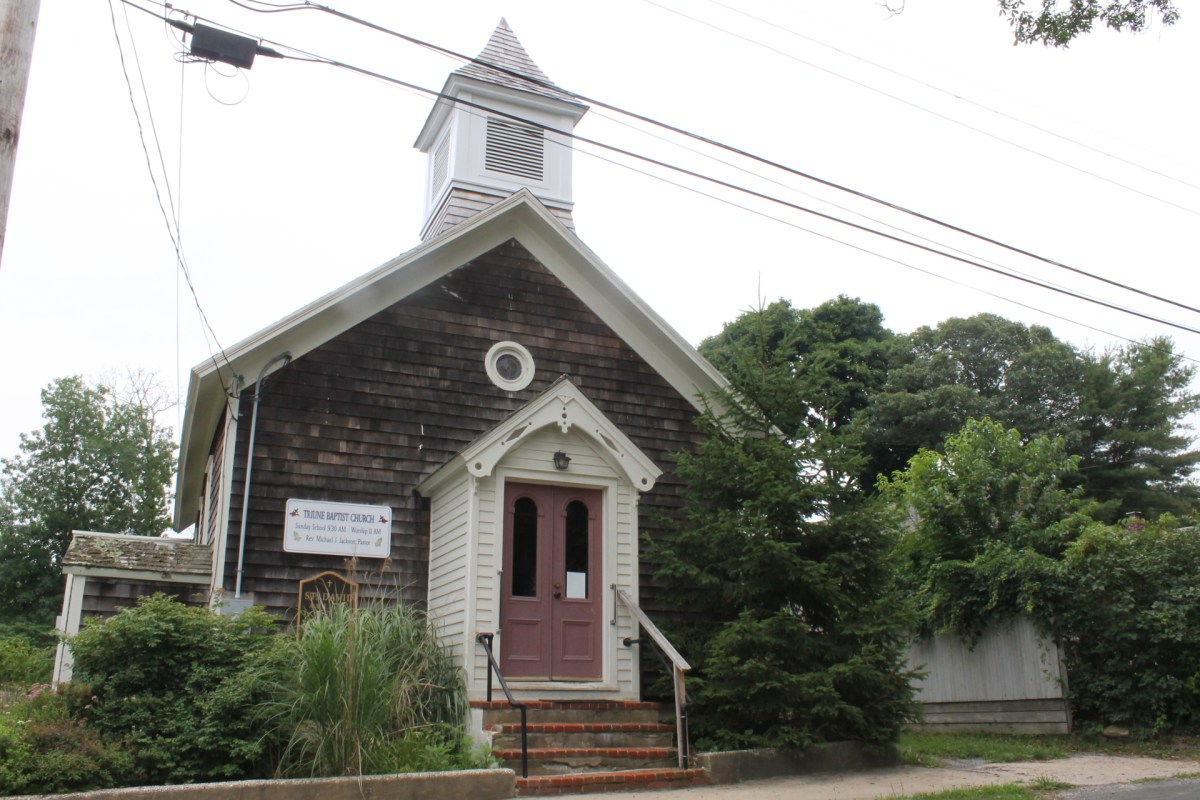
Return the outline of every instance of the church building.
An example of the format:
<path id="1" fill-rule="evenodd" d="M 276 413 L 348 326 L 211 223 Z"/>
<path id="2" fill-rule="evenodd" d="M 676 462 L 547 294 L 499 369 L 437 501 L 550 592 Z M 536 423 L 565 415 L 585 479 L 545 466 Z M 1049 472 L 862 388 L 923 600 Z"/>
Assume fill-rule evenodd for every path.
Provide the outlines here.
<path id="1" fill-rule="evenodd" d="M 290 621 L 303 612 L 305 592 L 334 591 L 422 604 L 466 673 L 470 697 L 484 703 L 490 663 L 478 635 L 489 635 L 500 673 L 520 698 L 638 702 L 642 693 L 637 640 L 639 609 L 652 619 L 672 609 L 671 598 L 656 588 L 642 554 L 644 537 L 656 537 L 681 502 L 673 455 L 698 446 L 694 419 L 725 380 L 574 233 L 570 136 L 588 107 L 546 78 L 502 19 L 479 58 L 450 75 L 415 144 L 428 158 L 425 221 L 418 246 L 192 368 L 182 432 L 174 525 L 196 530 L 193 542 L 77 531 L 63 564 L 68 581 L 60 627 L 70 634 L 86 616 L 106 615 L 140 595 L 160 590 L 229 613 L 257 604 Z M 58 676 L 70 675 L 69 653 L 61 654 Z"/>

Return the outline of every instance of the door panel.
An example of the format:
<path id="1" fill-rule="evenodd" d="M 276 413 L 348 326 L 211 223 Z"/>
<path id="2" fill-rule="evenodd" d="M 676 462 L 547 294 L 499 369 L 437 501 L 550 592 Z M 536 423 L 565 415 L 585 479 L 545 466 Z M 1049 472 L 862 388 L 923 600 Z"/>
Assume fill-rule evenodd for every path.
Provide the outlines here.
<path id="1" fill-rule="evenodd" d="M 594 680 L 602 677 L 601 626 L 602 603 L 600 490 L 527 484 L 507 484 L 505 495 L 500 664 L 506 678 L 556 680 Z"/>

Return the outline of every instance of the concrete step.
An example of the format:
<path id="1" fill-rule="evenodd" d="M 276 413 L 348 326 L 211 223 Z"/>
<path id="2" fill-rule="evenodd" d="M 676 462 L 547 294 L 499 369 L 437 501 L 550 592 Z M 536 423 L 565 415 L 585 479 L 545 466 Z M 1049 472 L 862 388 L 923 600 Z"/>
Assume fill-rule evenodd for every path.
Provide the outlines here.
<path id="1" fill-rule="evenodd" d="M 524 700 L 529 723 L 560 723 L 643 722 L 656 723 L 661 721 L 662 705 L 658 703 L 627 701 L 594 701 L 588 700 L 568 701 Z M 506 701 L 471 701 L 471 707 L 484 710 L 484 726 L 520 722 L 520 711 L 510 707 Z"/>
<path id="2" fill-rule="evenodd" d="M 530 723 L 527 727 L 529 748 L 623 747 L 627 748 L 646 747 L 670 748 L 673 744 L 674 726 L 662 723 L 636 722 L 602 723 Z M 490 728 L 492 748 L 497 749 L 519 749 L 521 744 L 521 726 L 518 722 L 494 725 Z"/>
<path id="3" fill-rule="evenodd" d="M 676 766 L 677 754 L 673 747 L 582 747 L 564 748 L 530 748 L 528 752 L 529 776 L 561 775 L 578 773 L 617 772 L 645 769 L 669 769 Z M 499 760 L 502 766 L 521 772 L 521 751 L 519 747 L 511 749 L 492 749 L 492 755 Z"/>
<path id="4" fill-rule="evenodd" d="M 709 785 L 704 769 L 689 769 L 667 768 L 569 774 L 565 775 L 518 777 L 516 781 L 517 796 L 547 796 L 618 791 L 656 790 L 666 789 L 689 788 Z"/>

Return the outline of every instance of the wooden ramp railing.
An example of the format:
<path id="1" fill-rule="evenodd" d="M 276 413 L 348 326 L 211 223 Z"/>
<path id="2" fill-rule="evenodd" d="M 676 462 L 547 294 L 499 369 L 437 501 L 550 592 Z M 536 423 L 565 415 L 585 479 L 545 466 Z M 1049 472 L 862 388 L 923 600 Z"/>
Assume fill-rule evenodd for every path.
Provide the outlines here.
<path id="1" fill-rule="evenodd" d="M 628 637 L 624 641 L 625 646 L 650 642 L 656 646 L 656 653 L 672 675 L 675 700 L 676 732 L 678 744 L 678 761 L 680 769 L 687 769 L 690 761 L 690 749 L 688 740 L 687 709 L 688 702 L 684 681 L 684 674 L 690 670 L 690 666 L 644 612 L 624 590 L 617 588 L 615 584 L 611 586 L 617 599 L 630 613 L 644 632 L 648 635 L 649 639 Z"/>

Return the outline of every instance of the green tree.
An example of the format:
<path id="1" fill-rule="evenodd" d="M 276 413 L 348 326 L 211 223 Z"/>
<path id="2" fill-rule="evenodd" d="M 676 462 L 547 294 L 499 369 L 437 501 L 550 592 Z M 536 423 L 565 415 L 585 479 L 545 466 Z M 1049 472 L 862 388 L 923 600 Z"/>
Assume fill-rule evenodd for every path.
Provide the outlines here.
<path id="1" fill-rule="evenodd" d="M 650 552 L 659 579 L 685 593 L 694 616 L 672 626 L 696 672 L 689 684 L 697 709 L 691 719 L 700 738 L 710 744 L 801 747 L 815 741 L 846 738 L 872 742 L 892 741 L 911 710 L 911 690 L 902 659 L 912 619 L 894 591 L 888 559 L 890 540 L 882 530 L 878 505 L 850 480 L 862 466 L 853 449 L 828 437 L 832 413 L 812 425 L 811 410 L 820 407 L 822 396 L 804 397 L 819 382 L 796 378 L 807 367 L 786 338 L 777 338 L 778 320 L 795 321 L 789 309 L 777 304 L 739 319 L 724 341 L 737 343 L 721 357 L 736 386 L 697 421 L 705 439 L 696 453 L 681 455 L 678 472 L 685 483 L 684 506 L 671 534 Z"/>
<path id="2" fill-rule="evenodd" d="M 859 459 L 860 440 L 851 423 L 885 383 L 895 335 L 885 327 L 879 307 L 854 298 L 841 296 L 812 309 L 796 309 L 782 299 L 757 311 L 745 314 L 726 326 L 721 333 L 702 342 L 699 349 L 752 402 L 769 411 L 773 424 L 788 436 L 799 439 L 820 437 L 828 480 L 851 480 L 870 489 L 874 483 L 874 472 Z M 762 372 L 768 361 L 777 371 L 790 373 L 790 380 L 764 380 Z M 757 397 L 758 392 L 771 392 L 775 396 Z"/>
<path id="3" fill-rule="evenodd" d="M 1181 422 L 1200 407 L 1200 396 L 1190 390 L 1196 368 L 1185 364 L 1169 339 L 1159 338 L 1117 348 L 1089 360 L 1081 406 L 1082 439 L 1079 449 L 1084 491 L 1102 504 L 1102 518 L 1111 521 L 1133 513 L 1152 519 L 1163 513 L 1184 514 L 1196 511 L 1200 492 L 1189 479 L 1200 458 L 1200 451 L 1188 449 L 1192 442 Z"/>
<path id="4" fill-rule="evenodd" d="M 1092 510 L 1106 521 L 1133 510 L 1151 517 L 1163 512 L 1183 514 L 1197 507 L 1197 490 L 1188 480 L 1200 457 L 1200 452 L 1188 450 L 1185 419 L 1200 406 L 1200 398 L 1189 389 L 1194 374 L 1165 338 L 1129 345 L 1099 355 L 1079 350 L 1057 339 L 1050 330 L 984 314 L 963 319 L 953 318 L 898 338 L 884 388 L 874 394 L 856 423 L 875 471 L 886 475 L 903 468 L 920 449 L 941 450 L 943 441 L 969 420 L 988 417 L 1030 439 L 1040 436 L 1061 437 L 1068 453 L 1080 456 L 1079 470 L 1071 485 L 1082 485 L 1085 493 L 1101 502 Z"/>
<path id="5" fill-rule="evenodd" d="M 1046 583 L 1063 551 L 1085 521 L 1077 512 L 1079 490 L 1069 491 L 1062 486 L 1075 472 L 1078 459 L 1067 454 L 1062 440 L 1039 437 L 1025 442 L 1018 432 L 988 419 L 968 421 L 963 430 L 946 441 L 943 453 L 923 449 L 910 462 L 908 468 L 881 483 L 883 496 L 904 516 L 899 547 L 903 574 L 918 605 L 924 627 L 933 631 L 954 630 L 966 636 L 977 636 L 990 621 L 1021 613 L 1047 614 L 1044 599 Z"/>
<path id="6" fill-rule="evenodd" d="M 41 392 L 45 424 L 41 430 L 21 435 L 19 456 L 4 460 L 0 491 L 0 612 L 10 620 L 22 619 L 50 624 L 61 602 L 60 564 L 73 530 L 158 534 L 168 526 L 167 508 L 174 455 L 171 431 L 160 425 L 143 391 L 121 400 L 106 386 L 89 386 L 79 376 L 58 379 Z"/>
<path id="7" fill-rule="evenodd" d="M 971 418 L 989 417 L 1028 436 L 1061 436 L 1076 446 L 1079 440 L 1080 390 L 1086 371 L 1086 362 L 1074 348 L 1056 338 L 1048 328 L 1024 325 L 989 313 L 966 318 L 951 318 L 934 327 L 922 327 L 899 339 L 884 387 L 873 395 L 859 425 L 876 473 L 889 474 L 902 469 L 920 449 L 936 450 Z"/>
<path id="8" fill-rule="evenodd" d="M 1009 17 L 1014 29 L 1016 43 L 1040 43 L 1064 48 L 1078 36 L 1091 31 L 1096 23 L 1100 22 L 1113 30 L 1136 32 L 1144 30 L 1147 24 L 1157 16 L 1166 27 L 1173 24 L 1179 19 L 1179 13 L 1172 0 L 1076 0 L 1061 4 L 1051 0 L 1041 0 L 1037 11 L 1026 10 L 1026 0 L 1000 0 L 1001 13 Z"/>

